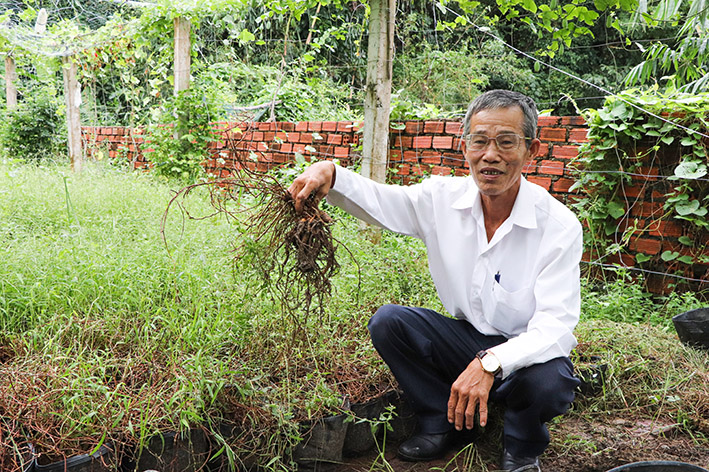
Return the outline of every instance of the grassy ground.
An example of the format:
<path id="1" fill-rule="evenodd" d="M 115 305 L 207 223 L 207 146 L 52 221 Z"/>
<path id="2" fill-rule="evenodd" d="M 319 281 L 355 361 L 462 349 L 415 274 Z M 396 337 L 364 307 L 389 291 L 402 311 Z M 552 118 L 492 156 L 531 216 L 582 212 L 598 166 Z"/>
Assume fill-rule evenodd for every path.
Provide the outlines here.
<path id="1" fill-rule="evenodd" d="M 162 223 L 166 206 L 177 187 L 157 182 L 146 175 L 96 164 L 80 175 L 58 166 L 35 167 L 4 162 L 0 164 L 0 404 L 0 469 L 7 470 L 17 463 L 15 451 L 28 439 L 45 460 L 94 450 L 104 441 L 125 452 L 159 432 L 202 427 L 213 432 L 215 448 L 238 462 L 246 456 L 273 469 L 289 470 L 288 453 L 299 437 L 298 421 L 337 411 L 347 401 L 363 401 L 393 387 L 392 379 L 367 340 L 366 321 L 379 305 L 390 302 L 441 308 L 427 273 L 424 248 L 417 242 L 385 233 L 381 245 L 373 245 L 359 235 L 357 223 L 333 208 L 335 236 L 348 248 L 338 252 L 342 269 L 333 281 L 334 293 L 323 315 L 287 316 L 249 257 L 260 243 L 250 240 L 248 250 L 236 250 L 245 239 L 238 224 L 219 216 L 194 221 L 174 207 Z M 701 304 L 693 294 L 655 301 L 622 277 L 599 288 L 586 283 L 578 361 L 608 364 L 609 373 L 602 394 L 580 400 L 567 421 L 552 425 L 554 440 L 548 456 L 560 461 L 588 450 L 591 457 L 606 457 L 605 437 L 581 433 L 585 425 L 617 419 L 632 433 L 638 418 L 663 427 L 661 434 L 689 438 L 691 443 L 707 447 L 707 355 L 681 347 L 670 327 L 669 316 Z M 194 192 L 184 203 L 193 216 L 210 215 L 207 192 Z M 225 421 L 242 433 L 229 438 L 223 434 Z M 494 447 L 478 453 L 483 465 L 494 455 Z"/>

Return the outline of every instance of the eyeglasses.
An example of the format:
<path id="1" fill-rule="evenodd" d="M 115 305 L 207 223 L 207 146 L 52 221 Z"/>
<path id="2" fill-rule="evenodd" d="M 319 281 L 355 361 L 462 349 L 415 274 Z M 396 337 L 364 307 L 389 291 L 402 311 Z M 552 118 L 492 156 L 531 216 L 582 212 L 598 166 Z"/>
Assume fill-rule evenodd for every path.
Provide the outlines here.
<path id="1" fill-rule="evenodd" d="M 482 134 L 469 134 L 465 136 L 466 147 L 472 151 L 481 151 L 487 148 L 490 141 L 494 140 L 499 150 L 507 151 L 517 149 L 522 141 L 528 140 L 529 138 L 512 133 L 505 133 L 492 137 Z"/>

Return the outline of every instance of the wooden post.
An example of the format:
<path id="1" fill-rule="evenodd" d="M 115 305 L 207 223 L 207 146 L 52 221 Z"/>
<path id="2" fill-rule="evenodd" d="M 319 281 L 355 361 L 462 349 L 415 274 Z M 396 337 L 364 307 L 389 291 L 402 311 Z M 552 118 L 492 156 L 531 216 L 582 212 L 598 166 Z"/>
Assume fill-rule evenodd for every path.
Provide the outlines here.
<path id="1" fill-rule="evenodd" d="M 74 172 L 80 172 L 82 168 L 83 160 L 81 138 L 81 128 L 79 107 L 81 102 L 81 90 L 77 78 L 77 66 L 72 56 L 62 57 L 62 65 L 64 84 L 64 93 L 66 108 L 66 114 L 68 134 L 68 148 L 71 165 Z"/>
<path id="2" fill-rule="evenodd" d="M 6 104 L 7 110 L 11 110 L 17 108 L 17 89 L 15 83 L 17 77 L 16 72 L 16 65 L 13 57 L 8 53 L 5 58 L 5 71 L 6 93 Z"/>
<path id="3" fill-rule="evenodd" d="M 190 80 L 190 52 L 191 48 L 190 39 L 190 35 L 191 23 L 186 19 L 182 17 L 174 18 L 174 91 L 176 95 L 180 92 L 189 88 Z"/>

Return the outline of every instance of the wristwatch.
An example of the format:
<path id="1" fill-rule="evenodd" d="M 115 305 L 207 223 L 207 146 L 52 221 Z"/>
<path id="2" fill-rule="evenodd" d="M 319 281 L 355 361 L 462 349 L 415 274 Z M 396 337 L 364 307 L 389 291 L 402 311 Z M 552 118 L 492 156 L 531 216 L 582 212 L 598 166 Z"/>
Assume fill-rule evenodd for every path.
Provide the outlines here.
<path id="1" fill-rule="evenodd" d="M 476 357 L 480 360 L 483 370 L 487 372 L 492 374 L 497 377 L 501 372 L 502 368 L 500 363 L 497 357 L 493 354 L 485 350 L 482 350 L 477 353 Z"/>

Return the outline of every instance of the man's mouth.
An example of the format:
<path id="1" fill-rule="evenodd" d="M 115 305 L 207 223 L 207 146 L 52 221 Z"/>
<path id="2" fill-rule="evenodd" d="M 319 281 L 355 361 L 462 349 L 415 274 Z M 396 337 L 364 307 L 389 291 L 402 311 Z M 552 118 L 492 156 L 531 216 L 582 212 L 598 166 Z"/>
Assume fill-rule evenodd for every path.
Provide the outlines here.
<path id="1" fill-rule="evenodd" d="M 502 175 L 503 173 L 504 172 L 494 169 L 484 169 L 480 172 L 484 175 L 491 176 Z"/>

